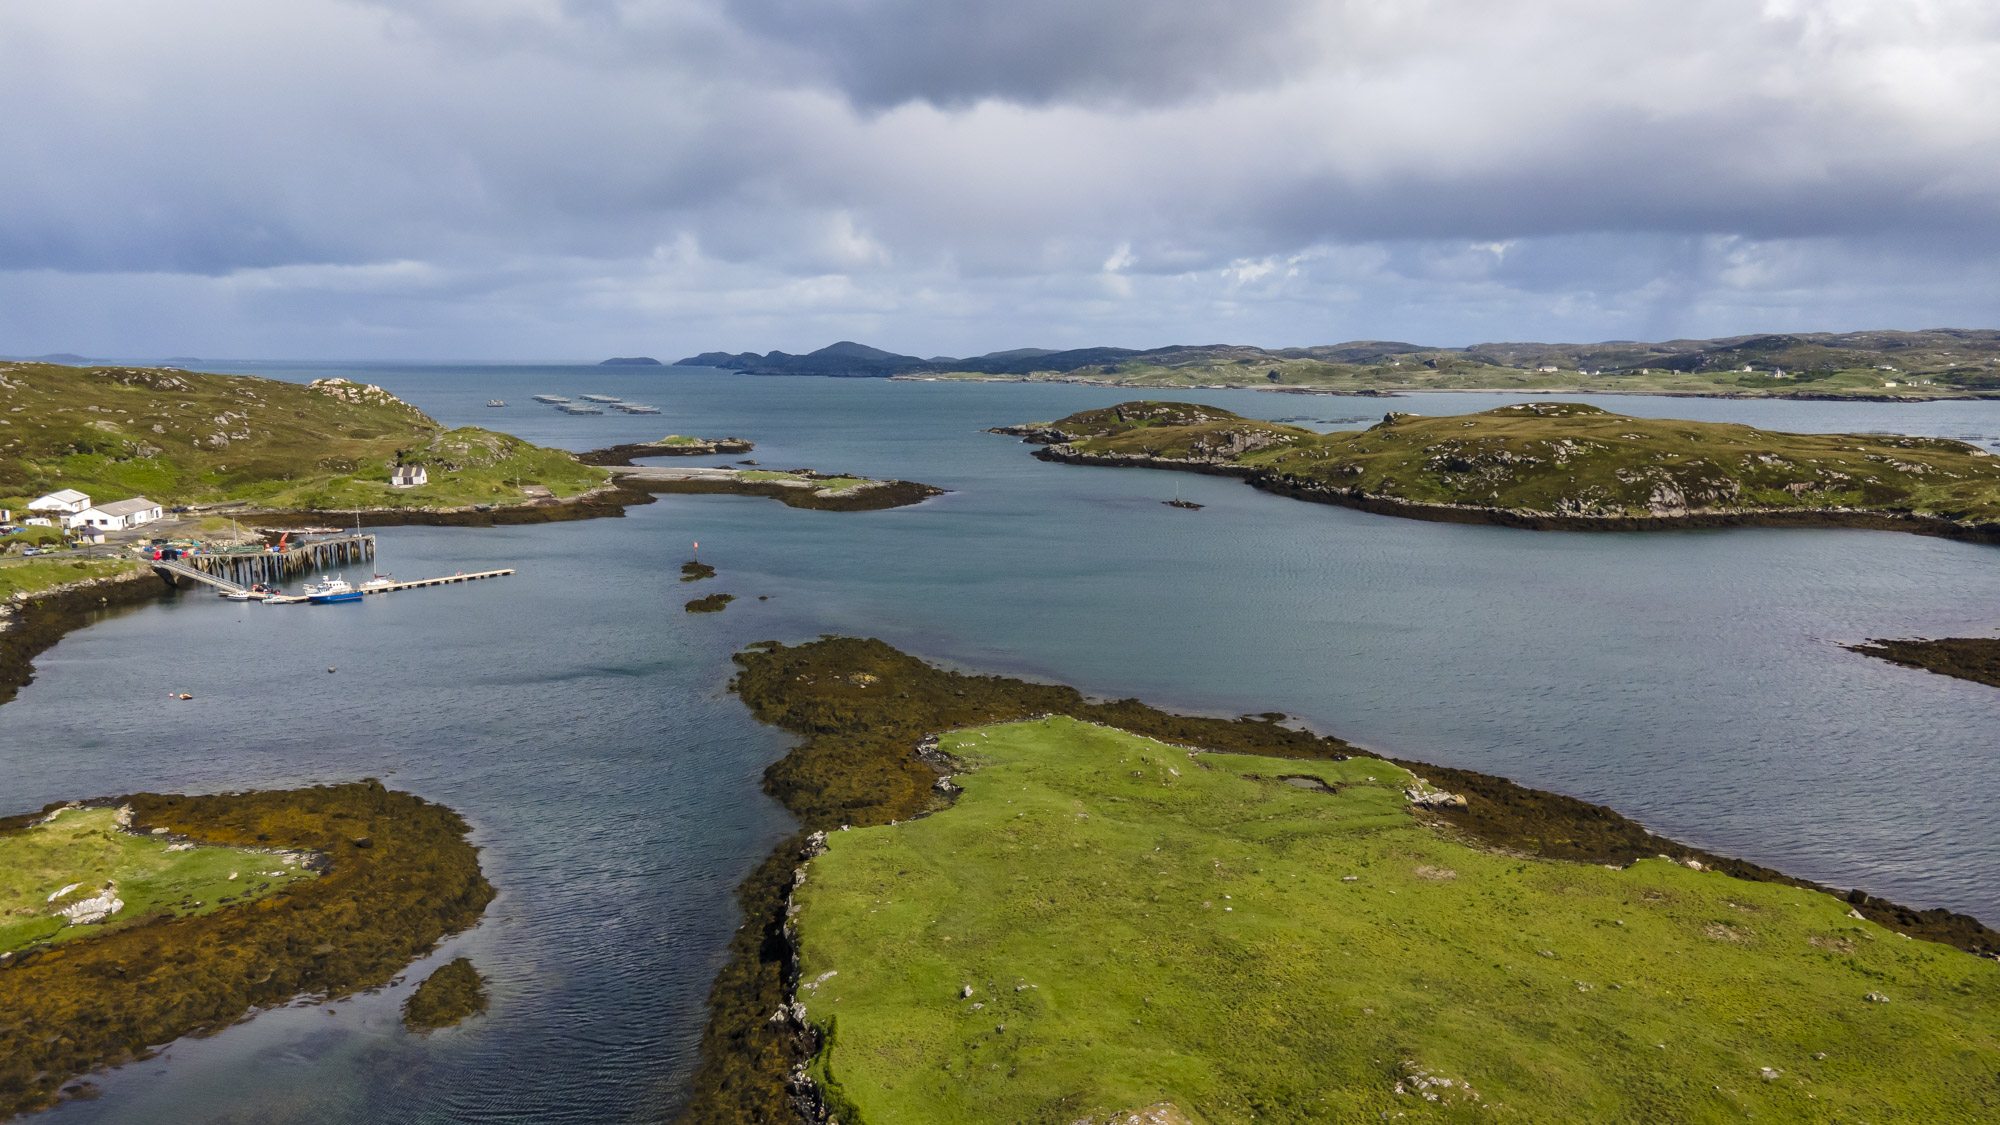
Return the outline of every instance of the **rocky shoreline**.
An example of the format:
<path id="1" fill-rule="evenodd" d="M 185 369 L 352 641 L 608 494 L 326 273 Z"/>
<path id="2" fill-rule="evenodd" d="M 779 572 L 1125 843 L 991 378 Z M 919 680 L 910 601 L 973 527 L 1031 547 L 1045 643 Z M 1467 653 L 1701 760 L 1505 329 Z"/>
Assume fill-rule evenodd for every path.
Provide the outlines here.
<path id="1" fill-rule="evenodd" d="M 1072 688 L 942 670 L 875 640 L 835 637 L 791 647 L 762 641 L 736 657 L 741 670 L 730 686 L 759 719 L 801 736 L 802 742 L 765 772 L 763 788 L 797 817 L 801 831 L 780 844 L 737 891 L 744 918 L 709 998 L 709 1016 L 689 1102 L 676 1120 L 690 1125 L 741 1125 L 798 1119 L 823 1123 L 828 1108 L 804 1068 L 819 1047 L 818 1032 L 797 1018 L 798 968 L 789 921 L 790 895 L 813 851 L 816 832 L 893 823 L 949 807 L 951 763 L 935 747 L 939 731 L 1058 713 L 1186 746 L 1287 758 L 1342 758 L 1366 752 L 1344 741 L 1280 725 L 1272 715 L 1229 720 L 1172 714 L 1131 699 L 1095 704 Z M 1829 888 L 1660 837 L 1611 809 L 1489 775 L 1397 759 L 1384 759 L 1416 771 L 1465 802 L 1439 801 L 1416 811 L 1438 827 L 1486 846 L 1537 859 L 1623 865 L 1656 855 L 1741 878 L 1841 894 Z M 1937 941 L 1982 956 L 2000 956 L 2000 935 L 1966 914 L 1906 908 L 1856 889 L 1842 895 L 1856 914 L 1915 938 Z"/>
<path id="2" fill-rule="evenodd" d="M 1864 644 L 1843 646 L 1854 652 L 1904 666 L 2000 688 L 2000 639 L 1992 638 L 1895 639 L 1872 639 Z"/>
<path id="3" fill-rule="evenodd" d="M 1830 527 L 1899 531 L 1986 544 L 2000 543 L 2000 522 L 1958 521 L 1912 513 L 1850 508 L 1798 509 L 1684 509 L 1645 516 L 1611 516 L 1412 501 L 1350 488 L 1314 483 L 1263 470 L 1228 463 L 1132 454 L 1085 454 L 1069 448 L 1059 440 L 1031 453 L 1035 458 L 1049 462 L 1106 467 L 1148 468 L 1236 477 L 1256 488 L 1296 499 L 1431 522 L 1486 524 L 1532 530 L 1591 531 L 1627 531 L 1711 529 L 1738 527 Z M 1009 427 L 994 429 L 1036 443 L 1052 432 L 1037 427 Z"/>

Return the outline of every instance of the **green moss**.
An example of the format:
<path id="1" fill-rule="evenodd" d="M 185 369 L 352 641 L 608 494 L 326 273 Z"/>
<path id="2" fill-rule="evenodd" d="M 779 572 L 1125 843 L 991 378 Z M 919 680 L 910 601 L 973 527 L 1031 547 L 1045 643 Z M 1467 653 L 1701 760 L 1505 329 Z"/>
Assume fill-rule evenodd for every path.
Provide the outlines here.
<path id="1" fill-rule="evenodd" d="M 1494 1102 L 1525 1120 L 1694 1120 L 1720 1115 L 1788 1119 L 1854 1115 L 1976 1122 L 2000 1110 L 1989 1076 L 2000 1054 L 2000 966 L 1856 920 L 1831 896 L 1648 860 L 1615 871 L 1593 864 L 1527 862 L 1441 837 L 1410 814 L 1407 772 L 1375 758 L 1316 763 L 1205 754 L 1060 717 L 952 731 L 940 749 L 971 763 L 953 809 L 904 824 L 833 833 L 795 898 L 801 960 L 802 1000 L 812 1021 L 840 1021 L 823 1062 L 867 1123 L 1068 1121 L 1169 1100 L 1209 1122 L 1354 1120 L 1421 1107 L 1447 1120 L 1482 1118 Z M 1455 1080 L 1434 1106 L 1406 1092 L 1419 1070 Z M 1298 774 L 1318 779 L 1330 793 L 1288 784 Z"/>
<path id="2" fill-rule="evenodd" d="M 487 1009 L 488 1003 L 484 980 L 467 957 L 459 957 L 438 968 L 419 985 L 404 1006 L 403 1021 L 406 1028 L 414 1032 L 427 1032 L 452 1026 Z"/>

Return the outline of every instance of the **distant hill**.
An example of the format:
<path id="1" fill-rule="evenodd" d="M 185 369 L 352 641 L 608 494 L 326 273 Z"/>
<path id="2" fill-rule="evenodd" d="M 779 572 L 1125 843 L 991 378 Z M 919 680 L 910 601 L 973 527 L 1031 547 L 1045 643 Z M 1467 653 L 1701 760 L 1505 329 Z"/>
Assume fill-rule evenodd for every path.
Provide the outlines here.
<path id="1" fill-rule="evenodd" d="M 69 365 L 83 364 L 88 362 L 86 357 L 70 353 L 51 353 L 46 355 L 34 356 L 0 356 L 0 360 Z"/>
<path id="2" fill-rule="evenodd" d="M 677 365 L 717 367 L 751 374 L 968 379 L 1058 380 L 1124 386 L 1253 386 L 1352 393 L 1381 393 L 1433 389 L 1549 390 L 1741 396 L 1919 398 L 2000 396 L 2000 331 L 1940 329 L 1924 331 L 1776 334 L 1659 342 L 1607 341 L 1593 344 L 1501 342 L 1446 349 L 1401 341 L 1366 340 L 1300 348 L 1268 349 L 1244 345 L 1179 345 L 1144 350 L 1108 347 L 1055 350 L 1019 348 L 967 358 L 909 356 L 845 340 L 805 355 L 710 352 L 680 360 Z"/>
<path id="3" fill-rule="evenodd" d="M 600 361 L 599 365 L 614 366 L 662 366 L 661 361 L 651 357 L 641 356 L 637 357 L 615 357 Z"/>

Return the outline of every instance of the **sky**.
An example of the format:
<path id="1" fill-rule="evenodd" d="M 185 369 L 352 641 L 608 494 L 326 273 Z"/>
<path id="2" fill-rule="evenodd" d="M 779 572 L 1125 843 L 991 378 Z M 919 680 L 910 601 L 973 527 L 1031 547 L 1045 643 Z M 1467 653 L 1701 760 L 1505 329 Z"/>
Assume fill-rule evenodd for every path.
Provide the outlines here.
<path id="1" fill-rule="evenodd" d="M 815 348 L 842 338 L 929 357 L 1020 347 L 1241 343 L 1277 347 L 1380 338 L 1451 347 L 1496 340 L 1668 339 L 1759 332 L 2000 325 L 2000 4 L 1985 0 L 616 0 L 65 0 L 0 8 L 0 354 L 241 358 L 545 360 Z"/>

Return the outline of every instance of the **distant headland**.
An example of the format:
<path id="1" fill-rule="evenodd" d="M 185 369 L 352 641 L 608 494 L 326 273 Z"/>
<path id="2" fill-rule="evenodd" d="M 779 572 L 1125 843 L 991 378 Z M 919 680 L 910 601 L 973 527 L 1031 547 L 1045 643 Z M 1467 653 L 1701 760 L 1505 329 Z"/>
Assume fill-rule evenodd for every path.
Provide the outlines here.
<path id="1" fill-rule="evenodd" d="M 635 357 L 615 357 L 600 361 L 599 365 L 606 366 L 663 366 L 662 362 L 652 357 L 642 356 Z"/>
<path id="2" fill-rule="evenodd" d="M 1940 330 L 1773 334 L 1658 342 L 1610 341 L 1591 344 L 1487 343 L 1456 349 L 1377 339 L 1301 348 L 1268 349 L 1242 345 L 1178 345 L 1144 350 L 1104 347 L 1061 350 L 1022 348 L 965 358 L 909 356 L 845 340 L 804 355 L 708 352 L 676 361 L 676 366 L 716 367 L 750 374 L 943 380 L 1044 381 L 1159 388 L 1249 387 L 1295 393 L 1371 395 L 1448 390 L 1536 391 L 1899 401 L 2000 396 L 2000 330 Z"/>

